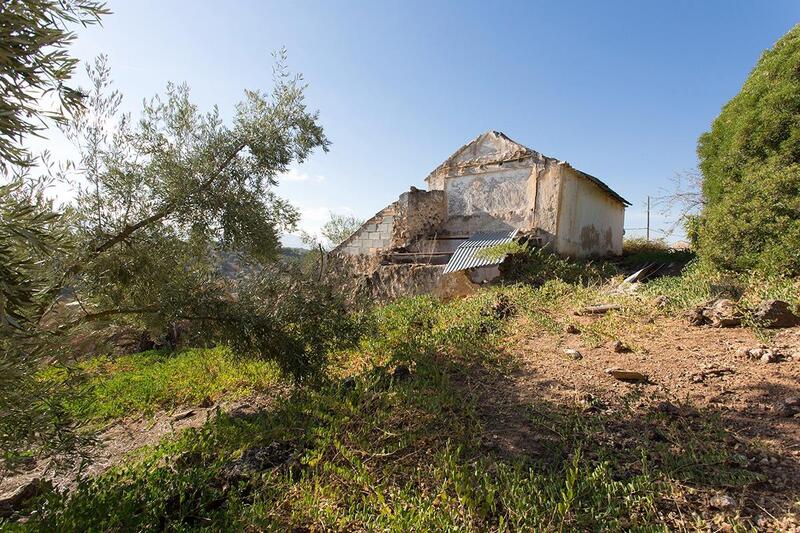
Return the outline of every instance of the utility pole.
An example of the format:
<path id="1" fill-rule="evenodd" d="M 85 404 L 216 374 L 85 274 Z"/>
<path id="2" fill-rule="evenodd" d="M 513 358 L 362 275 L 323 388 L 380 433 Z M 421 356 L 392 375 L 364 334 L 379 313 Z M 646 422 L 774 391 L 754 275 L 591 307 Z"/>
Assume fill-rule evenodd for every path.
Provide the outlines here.
<path id="1" fill-rule="evenodd" d="M 648 194 L 647 199 L 647 214 L 646 235 L 646 239 L 649 243 L 650 239 L 650 197 Z"/>

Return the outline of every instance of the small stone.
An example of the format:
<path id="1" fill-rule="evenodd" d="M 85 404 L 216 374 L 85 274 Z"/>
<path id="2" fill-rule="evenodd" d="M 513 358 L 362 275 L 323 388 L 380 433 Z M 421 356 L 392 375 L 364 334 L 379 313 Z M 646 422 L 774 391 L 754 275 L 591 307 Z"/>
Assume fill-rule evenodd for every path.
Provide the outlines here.
<path id="1" fill-rule="evenodd" d="M 736 507 L 736 500 L 728 494 L 723 494 L 712 497 L 709 502 L 710 506 L 716 509 L 721 510 L 728 510 L 732 509 Z"/>
<path id="2" fill-rule="evenodd" d="M 760 361 L 765 364 L 770 363 L 776 363 L 778 360 L 778 356 L 774 351 L 770 350 L 764 350 L 764 351 L 760 358 Z"/>
<path id="3" fill-rule="evenodd" d="M 622 342 L 618 340 L 614 340 L 612 344 L 612 348 L 615 353 L 625 353 L 630 351 L 630 349 Z"/>
<path id="4" fill-rule="evenodd" d="M 672 403 L 668 401 L 663 401 L 658 404 L 655 409 L 659 412 L 672 417 L 680 415 L 680 408 Z"/>
<path id="5" fill-rule="evenodd" d="M 737 358 L 750 358 L 750 349 L 749 349 L 745 347 L 741 347 L 737 348 L 735 353 Z"/>
<path id="6" fill-rule="evenodd" d="M 641 383 L 648 382 L 648 377 L 644 374 L 634 371 L 624 370 L 616 368 L 605 369 L 607 373 L 616 379 L 621 381 L 630 382 Z"/>
<path id="7" fill-rule="evenodd" d="M 783 401 L 776 407 L 775 411 L 778 416 L 785 417 L 792 417 L 800 413 L 800 397 L 789 397 Z"/>
<path id="8" fill-rule="evenodd" d="M 209 408 L 213 406 L 214 404 L 213 400 L 208 396 L 205 396 L 201 401 L 198 406 L 204 408 Z"/>
<path id="9" fill-rule="evenodd" d="M 580 332 L 579 328 L 573 324 L 569 324 L 564 329 L 565 333 L 570 334 L 579 334 Z"/>
<path id="10" fill-rule="evenodd" d="M 565 349 L 564 352 L 566 355 L 574 360 L 581 360 L 583 357 L 581 353 L 577 350 L 573 349 Z"/>
<path id="11" fill-rule="evenodd" d="M 173 415 L 172 419 L 173 421 L 177 421 L 185 419 L 191 417 L 196 413 L 193 409 L 190 409 L 185 411 L 177 413 L 178 414 Z"/>
<path id="12" fill-rule="evenodd" d="M 670 298 L 665 295 L 658 295 L 653 301 L 653 303 L 656 307 L 663 308 L 668 306 L 670 302 Z"/>

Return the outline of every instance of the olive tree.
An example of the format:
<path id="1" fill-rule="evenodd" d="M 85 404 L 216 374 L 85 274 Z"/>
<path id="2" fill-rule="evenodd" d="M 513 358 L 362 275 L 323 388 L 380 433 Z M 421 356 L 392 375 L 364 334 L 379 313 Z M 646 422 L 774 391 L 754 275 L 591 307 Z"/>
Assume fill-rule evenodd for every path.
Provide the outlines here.
<path id="1" fill-rule="evenodd" d="M 0 170 L 8 171 L 11 166 L 30 166 L 33 158 L 24 143 L 26 136 L 41 134 L 47 126 L 47 119 L 63 123 L 70 112 L 80 108 L 82 94 L 68 85 L 78 60 L 68 54 L 68 46 L 77 38 L 71 28 L 98 23 L 102 16 L 109 14 L 104 3 L 93 0 L 4 0 L 0 6 L 0 101 Z"/>

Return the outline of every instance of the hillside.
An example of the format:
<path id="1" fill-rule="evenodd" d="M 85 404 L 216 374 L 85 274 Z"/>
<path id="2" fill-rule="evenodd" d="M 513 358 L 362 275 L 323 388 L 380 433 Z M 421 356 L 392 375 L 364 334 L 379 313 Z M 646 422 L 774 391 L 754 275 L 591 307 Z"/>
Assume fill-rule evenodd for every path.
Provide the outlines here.
<path id="1" fill-rule="evenodd" d="M 715 285 L 690 266 L 680 278 L 667 277 L 621 291 L 618 278 L 590 286 L 551 279 L 538 287 L 524 283 L 488 288 L 471 297 L 446 303 L 424 296 L 384 305 L 365 315 L 359 347 L 333 355 L 325 376 L 316 384 L 291 385 L 270 365 L 243 362 L 228 352 L 188 351 L 167 358 L 154 354 L 94 363 L 93 401 L 74 406 L 92 424 L 106 426 L 107 446 L 97 448 L 103 464 L 75 486 L 68 475 L 54 481 L 71 492 L 48 491 L 28 504 L 28 522 L 5 525 L 11 530 L 269 530 L 290 528 L 300 530 L 738 530 L 789 531 L 797 528 L 800 467 L 799 383 L 800 329 L 692 326 L 683 315 L 686 309 L 714 297 Z M 790 294 L 796 299 L 797 286 L 774 283 L 746 289 L 739 303 Z M 762 346 L 773 347 L 775 356 L 765 363 L 745 350 Z M 604 313 L 580 312 L 597 303 L 619 306 Z M 612 367 L 635 374 L 612 376 Z"/>

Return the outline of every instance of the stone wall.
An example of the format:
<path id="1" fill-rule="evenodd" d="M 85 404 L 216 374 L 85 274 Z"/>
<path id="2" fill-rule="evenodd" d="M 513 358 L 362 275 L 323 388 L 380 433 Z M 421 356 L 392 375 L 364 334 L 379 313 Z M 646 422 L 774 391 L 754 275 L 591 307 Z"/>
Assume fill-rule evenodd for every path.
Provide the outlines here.
<path id="1" fill-rule="evenodd" d="M 394 220 L 394 226 L 392 236 L 392 248 L 407 248 L 418 240 L 433 237 L 438 233 L 446 217 L 445 194 L 442 190 L 428 191 L 420 190 L 412 187 L 410 191 L 402 194 L 398 202 L 397 213 Z"/>
<path id="2" fill-rule="evenodd" d="M 394 234 L 395 219 L 398 211 L 398 202 L 394 202 L 369 219 L 351 236 L 333 250 L 332 254 L 356 255 L 363 254 L 374 255 L 391 248 Z"/>

